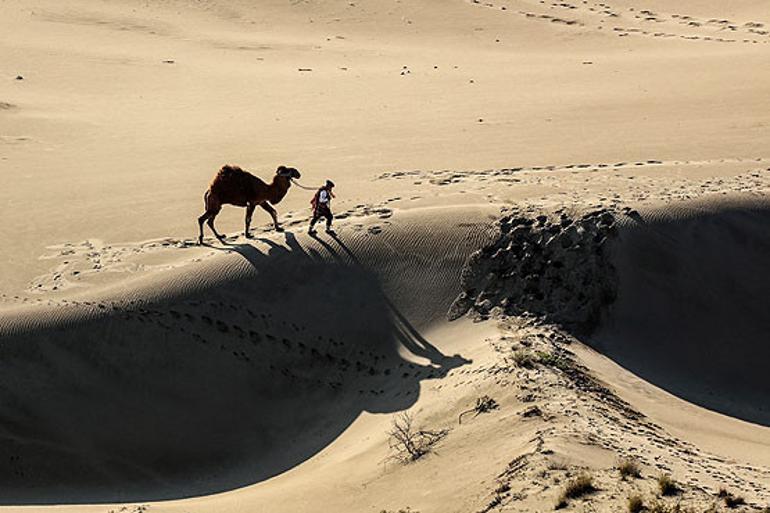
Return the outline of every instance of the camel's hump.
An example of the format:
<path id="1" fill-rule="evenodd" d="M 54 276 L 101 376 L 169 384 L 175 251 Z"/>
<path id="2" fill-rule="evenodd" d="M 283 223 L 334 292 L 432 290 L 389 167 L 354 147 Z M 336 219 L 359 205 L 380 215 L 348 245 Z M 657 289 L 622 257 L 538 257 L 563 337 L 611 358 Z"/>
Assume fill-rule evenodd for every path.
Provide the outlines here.
<path id="1" fill-rule="evenodd" d="M 222 175 L 224 176 L 231 175 L 235 175 L 243 173 L 244 174 L 250 174 L 238 166 L 234 166 L 229 164 L 225 165 L 219 170 L 218 175 Z"/>

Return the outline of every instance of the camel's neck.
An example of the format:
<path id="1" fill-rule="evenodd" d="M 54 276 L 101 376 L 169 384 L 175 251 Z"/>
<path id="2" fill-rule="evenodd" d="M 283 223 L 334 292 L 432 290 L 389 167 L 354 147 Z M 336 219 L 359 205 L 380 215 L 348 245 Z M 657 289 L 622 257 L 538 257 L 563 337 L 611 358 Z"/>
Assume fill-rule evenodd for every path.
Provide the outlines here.
<path id="1" fill-rule="evenodd" d="M 290 179 L 287 177 L 275 175 L 270 186 L 270 203 L 275 204 L 279 203 L 285 196 L 290 186 Z"/>

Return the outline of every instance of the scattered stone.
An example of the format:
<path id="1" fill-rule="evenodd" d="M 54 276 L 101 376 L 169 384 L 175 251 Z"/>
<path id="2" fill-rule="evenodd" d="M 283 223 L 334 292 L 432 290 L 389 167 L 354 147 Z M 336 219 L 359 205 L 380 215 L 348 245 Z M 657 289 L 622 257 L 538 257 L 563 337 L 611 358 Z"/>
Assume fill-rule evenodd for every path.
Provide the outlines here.
<path id="1" fill-rule="evenodd" d="M 537 417 L 541 417 L 542 413 L 541 409 L 537 406 L 532 406 L 521 412 L 521 416 L 525 418 Z"/>
<path id="2" fill-rule="evenodd" d="M 614 299 L 616 291 L 616 275 L 607 255 L 606 242 L 616 235 L 616 216 L 608 209 L 600 209 L 575 218 L 563 213 L 553 220 L 544 214 L 533 218 L 512 213 L 499 220 L 500 235 L 496 241 L 471 255 L 461 274 L 462 292 L 450 307 L 448 318 L 454 319 L 467 314 L 482 320 L 499 311 L 505 314 L 518 316 L 531 315 L 549 322 L 581 331 L 590 331 L 598 321 L 602 308 Z"/>

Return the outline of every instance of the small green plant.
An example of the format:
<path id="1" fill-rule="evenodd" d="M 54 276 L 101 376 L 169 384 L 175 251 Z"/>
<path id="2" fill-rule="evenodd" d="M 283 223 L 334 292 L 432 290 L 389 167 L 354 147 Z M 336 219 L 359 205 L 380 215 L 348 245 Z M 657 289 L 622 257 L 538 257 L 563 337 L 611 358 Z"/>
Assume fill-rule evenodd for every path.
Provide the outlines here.
<path id="1" fill-rule="evenodd" d="M 617 468 L 620 472 L 620 476 L 624 479 L 631 478 L 641 478 L 641 472 L 638 463 L 634 460 L 630 459 L 626 459 L 619 462 Z"/>
<path id="2" fill-rule="evenodd" d="M 570 361 L 564 357 L 552 352 L 538 351 L 536 354 L 536 362 L 546 366 L 553 367 L 563 371 L 570 369 Z"/>
<path id="3" fill-rule="evenodd" d="M 676 482 L 667 474 L 664 474 L 659 477 L 657 481 L 660 493 L 664 496 L 669 496 L 677 494 L 679 492 L 679 488 Z"/>
<path id="4" fill-rule="evenodd" d="M 645 508 L 644 501 L 640 495 L 633 495 L 628 498 L 628 509 L 629 513 L 638 513 L 642 512 Z"/>
<path id="5" fill-rule="evenodd" d="M 556 504 L 556 509 L 560 509 L 566 506 L 569 500 L 581 497 L 593 492 L 596 491 L 596 487 L 594 486 L 592 477 L 587 474 L 581 474 L 575 478 L 569 481 L 566 485 Z"/>
<path id="6" fill-rule="evenodd" d="M 531 351 L 525 350 L 518 350 L 513 353 L 513 360 L 516 365 L 523 368 L 530 369 L 534 368 L 536 362 L 536 358 L 534 356 Z"/>

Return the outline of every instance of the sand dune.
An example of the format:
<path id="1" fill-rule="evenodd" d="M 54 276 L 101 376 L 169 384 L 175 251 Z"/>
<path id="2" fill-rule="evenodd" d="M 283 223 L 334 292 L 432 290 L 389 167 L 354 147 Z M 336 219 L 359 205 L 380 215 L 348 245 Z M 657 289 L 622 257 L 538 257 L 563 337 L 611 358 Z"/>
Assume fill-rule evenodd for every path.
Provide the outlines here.
<path id="1" fill-rule="evenodd" d="M 764 425 L 770 425 L 767 399 L 770 389 L 764 377 L 765 363 L 770 355 L 765 341 L 770 330 L 770 313 L 766 299 L 770 293 L 767 271 L 770 246 L 770 219 L 766 203 L 709 203 L 684 205 L 628 219 L 613 260 L 618 276 L 617 298 L 591 343 L 629 370 L 679 396 L 708 408 Z"/>
<path id="2" fill-rule="evenodd" d="M 500 512 L 553 510 L 569 480 L 590 473 L 596 490 L 563 506 L 576 511 L 624 511 L 635 493 L 654 511 L 720 511 L 728 506 L 720 488 L 745 500 L 737 511 L 759 511 L 770 505 L 770 414 L 766 405 L 768 206 L 770 191 L 770 75 L 766 72 L 770 19 L 762 1 L 566 0 L 163 0 L 6 0 L 0 3 L 0 454 L 0 512 L 98 513 Z M 254 215 L 254 240 L 242 237 L 243 210 L 226 206 L 216 221 L 226 241 L 195 245 L 203 192 L 217 168 L 235 163 L 267 180 L 281 163 L 300 169 L 305 190 L 294 186 L 277 208 L 287 233 L 276 233 L 262 212 Z M 415 427 L 447 433 L 428 455 L 406 465 L 393 461 L 387 433 L 396 414 L 413 414 Z M 333 206 L 339 238 L 305 236 L 312 190 L 329 177 L 338 184 Z M 656 489 L 659 475 L 671 474 L 681 490 L 669 498 Z M 639 464 L 640 477 L 621 479 L 616 466 L 627 458 Z M 473 408 L 486 395 L 497 406 L 481 413 Z"/>
<path id="3" fill-rule="evenodd" d="M 105 300 L 93 293 L 43 306 L 29 306 L 2 320 L 3 372 L 4 453 L 13 454 L 15 464 L 4 467 L 5 503 L 107 502 L 172 498 L 206 494 L 248 485 L 281 473 L 306 460 L 341 434 L 361 412 L 384 413 L 406 410 L 418 399 L 422 379 L 439 379 L 451 370 L 468 363 L 461 355 L 444 354 L 415 329 L 414 323 L 424 328 L 440 319 L 458 287 L 456 277 L 469 252 L 485 239 L 486 223 L 462 224 L 463 218 L 483 219 L 483 209 L 455 209 L 450 212 L 435 211 L 441 223 L 426 221 L 426 213 L 399 216 L 400 228 L 378 236 L 365 232 L 348 240 L 286 237 L 261 240 L 264 252 L 247 243 L 219 248 L 220 256 L 194 268 L 185 267 L 140 282 L 118 296 L 110 288 Z M 403 359 L 399 349 L 410 355 L 413 361 Z"/>
<path id="4" fill-rule="evenodd" d="M 371 230 L 377 221 L 338 239 L 287 235 L 222 246 L 211 259 L 138 275 L 116 288 L 107 284 L 56 302 L 18 302 L 3 318 L 5 450 L 13 456 L 4 476 L 6 504 L 104 503 L 174 499 L 247 487 L 216 498 L 224 511 L 243 500 L 263 504 L 284 493 L 282 511 L 306 507 L 286 489 L 302 485 L 322 494 L 332 491 L 318 464 L 332 457 L 350 484 L 377 476 L 387 418 L 373 422 L 379 415 L 417 408 L 451 420 L 478 389 L 506 395 L 500 372 L 515 373 L 495 355 L 521 340 L 551 340 L 550 350 L 569 358 L 569 339 L 549 332 L 549 327 L 504 329 L 492 353 L 479 347 L 479 338 L 491 335 L 483 325 L 453 327 L 441 319 L 463 285 L 460 271 L 472 252 L 493 240 L 492 224 L 499 209 L 452 207 L 396 212 L 384 230 Z M 606 263 L 591 272 L 609 274 L 618 298 L 607 305 L 594 337 L 579 337 L 640 376 L 687 400 L 764 424 L 760 360 L 740 356 L 740 346 L 730 345 L 728 357 L 708 353 L 725 348 L 712 310 L 692 305 L 678 294 L 687 287 L 667 288 L 669 263 L 688 256 L 697 241 L 719 242 L 718 260 L 689 262 L 691 271 L 702 276 L 688 298 L 725 297 L 764 261 L 764 203 L 682 204 L 676 208 L 616 212 L 618 235 L 611 241 Z M 554 395 L 548 402 L 537 402 L 547 438 L 531 452 L 523 446 L 527 472 L 504 481 L 526 487 L 529 473 L 551 460 L 549 445 L 563 461 L 576 461 L 566 427 L 553 405 L 578 405 L 562 385 L 531 382 L 520 374 L 515 379 L 526 393 L 506 408 L 527 412 L 529 396 Z M 660 436 L 670 446 L 647 464 L 672 471 L 689 460 L 687 475 L 699 468 L 687 443 L 671 436 L 591 378 L 568 374 L 581 391 L 615 407 L 651 441 Z M 761 296 L 766 284 L 756 280 L 755 288 L 731 294 L 727 314 L 741 320 L 746 349 L 762 334 Z M 593 464 L 626 455 L 632 436 L 618 446 L 613 423 L 590 409 L 581 414 L 601 426 L 592 442 L 601 448 Z M 766 488 L 752 489 L 750 474 L 770 472 L 746 461 L 740 469 L 705 453 L 717 475 L 732 467 L 731 486 L 762 499 Z M 343 509 L 370 502 L 372 495 L 364 490 L 332 501 Z M 350 461 L 342 447 L 370 437 L 380 441 Z M 152 506 L 161 511 L 180 507 L 206 511 L 205 503 L 171 502 Z M 469 490 L 468 478 L 456 474 L 456 493 Z M 432 470 L 447 465 L 443 457 L 420 464 Z M 578 275 L 572 267 L 559 267 L 566 282 Z M 748 430 L 742 436 L 757 443 L 766 435 Z M 495 466 L 486 456 L 464 464 Z M 387 483 L 400 475 L 392 470 L 377 478 Z M 521 506 L 552 500 L 536 494 Z M 453 398 L 448 412 L 438 398 Z M 728 263 L 738 257 L 745 264 L 737 269 Z M 478 443 L 494 445 L 497 435 Z M 456 451 L 451 435 L 446 450 Z M 689 500 L 704 501 L 700 491 Z M 706 332 L 695 329 L 716 322 Z M 721 395 L 706 393 L 716 385 Z M 364 411 L 375 417 L 363 422 Z"/>

